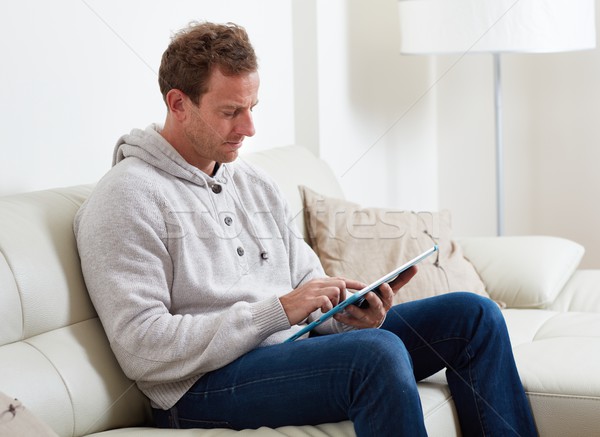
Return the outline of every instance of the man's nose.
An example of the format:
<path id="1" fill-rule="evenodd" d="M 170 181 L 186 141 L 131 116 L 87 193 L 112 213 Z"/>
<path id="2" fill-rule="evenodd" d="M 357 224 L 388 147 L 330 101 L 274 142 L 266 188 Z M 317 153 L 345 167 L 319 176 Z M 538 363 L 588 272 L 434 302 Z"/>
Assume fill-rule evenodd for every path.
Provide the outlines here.
<path id="1" fill-rule="evenodd" d="M 237 129 L 237 133 L 243 135 L 247 137 L 251 137 L 255 134 L 255 130 L 252 113 L 249 109 L 242 114 L 238 120 L 239 122 Z"/>

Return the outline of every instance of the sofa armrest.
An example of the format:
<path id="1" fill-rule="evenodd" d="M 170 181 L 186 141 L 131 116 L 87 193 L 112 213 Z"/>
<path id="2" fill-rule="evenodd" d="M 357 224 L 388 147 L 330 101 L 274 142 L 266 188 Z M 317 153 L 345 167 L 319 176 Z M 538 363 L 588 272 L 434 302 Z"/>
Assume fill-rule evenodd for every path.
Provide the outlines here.
<path id="1" fill-rule="evenodd" d="M 488 292 L 493 299 L 505 303 L 510 308 L 547 308 L 552 304 L 564 286 L 577 268 L 584 253 L 584 247 L 567 239 L 545 236 L 514 236 L 509 237 L 486 237 L 462 238 L 457 240 L 463 249 L 464 255 L 474 266 L 486 286 Z"/>

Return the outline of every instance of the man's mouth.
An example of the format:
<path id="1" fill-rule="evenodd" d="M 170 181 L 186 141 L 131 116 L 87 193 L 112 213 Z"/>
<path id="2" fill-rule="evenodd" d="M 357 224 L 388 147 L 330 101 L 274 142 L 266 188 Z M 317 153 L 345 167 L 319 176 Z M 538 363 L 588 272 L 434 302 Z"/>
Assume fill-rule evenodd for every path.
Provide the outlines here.
<path id="1" fill-rule="evenodd" d="M 243 139 L 244 140 L 243 138 L 238 140 L 231 140 L 226 142 L 225 144 L 235 148 L 240 148 L 243 144 Z"/>

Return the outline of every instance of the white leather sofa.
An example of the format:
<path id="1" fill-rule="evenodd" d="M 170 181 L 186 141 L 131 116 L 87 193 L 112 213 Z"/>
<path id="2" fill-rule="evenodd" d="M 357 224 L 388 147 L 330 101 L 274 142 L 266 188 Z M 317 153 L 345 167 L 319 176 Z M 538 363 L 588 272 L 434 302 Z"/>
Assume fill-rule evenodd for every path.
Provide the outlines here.
<path id="1" fill-rule="evenodd" d="M 0 197 L 0 391 L 19 399 L 28 411 L 47 424 L 60 436 L 235 436 L 354 436 L 352 424 L 348 421 L 337 424 L 239 431 L 223 430 L 151 430 L 148 403 L 133 383 L 123 375 L 113 355 L 85 289 L 72 230 L 73 216 L 93 187 L 87 185 Z M 509 328 L 520 373 L 531 403 L 540 436 L 600 436 L 600 270 L 576 270 L 584 250 L 581 246 L 566 240 L 548 237 L 505 237 L 501 238 L 463 238 L 459 240 L 466 256 L 475 266 L 492 297 L 508 304 L 504 312 Z M 302 147 L 290 146 L 246 155 L 242 157 L 264 168 L 277 180 L 287 195 L 294 211 L 300 212 L 302 207 L 296 185 L 303 184 L 325 195 L 342 197 L 338 182 L 329 167 Z M 429 435 L 446 437 L 460 435 L 454 408 L 442 372 L 419 385 Z M 0 416 L 0 436 L 3 422 L 9 415 Z"/>

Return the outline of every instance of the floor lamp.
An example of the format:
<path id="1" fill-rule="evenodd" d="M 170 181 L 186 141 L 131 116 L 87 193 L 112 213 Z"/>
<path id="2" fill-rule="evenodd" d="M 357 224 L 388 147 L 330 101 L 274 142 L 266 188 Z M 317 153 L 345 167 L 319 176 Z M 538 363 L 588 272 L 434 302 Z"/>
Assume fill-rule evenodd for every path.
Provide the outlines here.
<path id="1" fill-rule="evenodd" d="M 504 235 L 503 148 L 502 123 L 501 62 L 500 55 L 504 53 L 544 53 L 591 49 L 596 45 L 594 0 L 399 0 L 401 47 L 402 54 L 454 54 L 487 53 L 493 55 L 494 70 L 495 122 L 497 235 Z"/>

